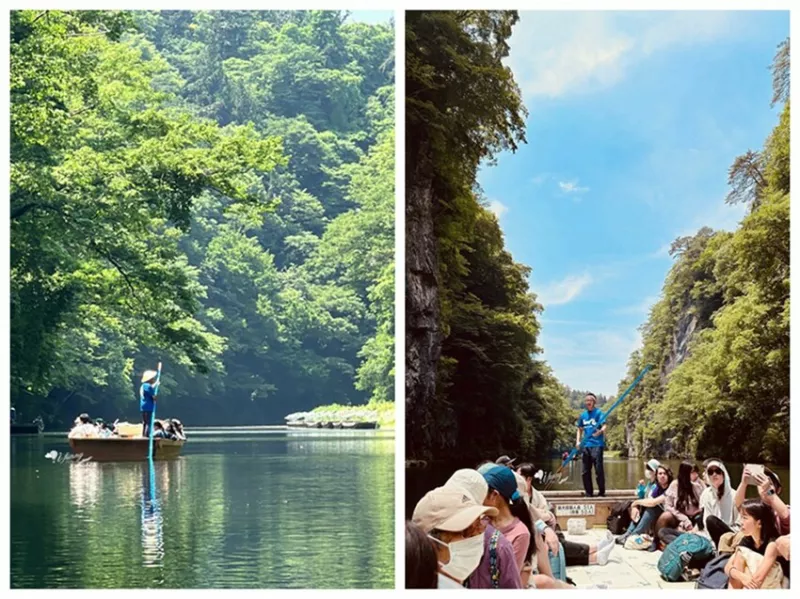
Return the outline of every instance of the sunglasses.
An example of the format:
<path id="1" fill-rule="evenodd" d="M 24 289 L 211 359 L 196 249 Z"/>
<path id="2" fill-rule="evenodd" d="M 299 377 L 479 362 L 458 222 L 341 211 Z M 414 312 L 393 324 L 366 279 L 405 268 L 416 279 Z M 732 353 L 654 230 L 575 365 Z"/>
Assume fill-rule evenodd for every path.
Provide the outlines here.
<path id="1" fill-rule="evenodd" d="M 710 476 L 718 474 L 718 475 L 722 475 L 723 473 L 720 469 L 714 468 L 712 468 L 707 471 Z"/>

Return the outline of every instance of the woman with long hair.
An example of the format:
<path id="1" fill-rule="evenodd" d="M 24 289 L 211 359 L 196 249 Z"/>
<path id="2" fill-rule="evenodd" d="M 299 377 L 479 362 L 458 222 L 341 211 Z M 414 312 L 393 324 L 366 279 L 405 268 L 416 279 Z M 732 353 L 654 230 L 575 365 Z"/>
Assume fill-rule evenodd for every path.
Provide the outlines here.
<path id="1" fill-rule="evenodd" d="M 657 537 L 665 546 L 684 532 L 699 531 L 702 527 L 702 510 L 700 506 L 700 497 L 704 490 L 704 486 L 698 482 L 693 482 L 691 477 L 693 465 L 691 462 L 685 461 L 680 464 L 677 479 L 671 483 L 665 494 L 665 511 L 658 519 L 655 527 Z"/>
<path id="2" fill-rule="evenodd" d="M 528 508 L 517 488 L 517 482 L 512 470 L 505 466 L 496 465 L 486 471 L 483 475 L 489 489 L 483 504 L 487 506 L 494 507 L 497 511 L 497 515 L 490 519 L 493 526 L 499 530 L 512 544 L 518 568 L 522 572 L 524 564 L 530 561 L 535 552 L 535 544 L 532 540 L 533 536 L 533 525 Z"/>
<path id="3" fill-rule="evenodd" d="M 677 479 L 671 483 L 665 494 L 665 512 L 659 519 L 661 527 L 669 527 L 676 528 L 680 531 L 685 532 L 692 530 L 695 526 L 702 527 L 700 497 L 705 487 L 699 483 L 692 482 L 691 474 L 693 466 L 691 462 L 685 461 L 680 464 Z"/>
<path id="4" fill-rule="evenodd" d="M 759 499 L 751 499 L 744 502 L 740 508 L 741 522 L 741 531 L 745 535 L 734 554 L 725 566 L 725 572 L 729 578 L 729 588 L 739 589 L 780 588 L 784 576 L 788 576 L 789 564 L 779 553 L 776 541 L 779 537 L 774 514 L 770 506 Z"/>

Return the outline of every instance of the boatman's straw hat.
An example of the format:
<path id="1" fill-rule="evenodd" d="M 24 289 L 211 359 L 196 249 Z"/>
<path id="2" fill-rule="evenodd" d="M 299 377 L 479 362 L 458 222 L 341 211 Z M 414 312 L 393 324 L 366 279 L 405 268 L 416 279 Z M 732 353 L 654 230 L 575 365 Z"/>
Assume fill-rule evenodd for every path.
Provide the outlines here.
<path id="1" fill-rule="evenodd" d="M 147 370 L 143 373 L 142 378 L 142 383 L 146 382 L 156 377 L 158 373 L 154 370 Z"/>

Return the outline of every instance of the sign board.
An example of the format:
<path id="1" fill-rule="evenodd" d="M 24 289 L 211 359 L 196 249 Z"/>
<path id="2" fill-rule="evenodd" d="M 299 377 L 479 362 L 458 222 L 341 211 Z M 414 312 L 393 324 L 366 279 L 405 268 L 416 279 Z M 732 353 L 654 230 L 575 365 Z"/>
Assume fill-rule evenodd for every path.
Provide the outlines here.
<path id="1" fill-rule="evenodd" d="M 556 516 L 595 516 L 595 503 L 585 503 L 583 504 L 561 504 L 555 506 L 555 512 Z"/>

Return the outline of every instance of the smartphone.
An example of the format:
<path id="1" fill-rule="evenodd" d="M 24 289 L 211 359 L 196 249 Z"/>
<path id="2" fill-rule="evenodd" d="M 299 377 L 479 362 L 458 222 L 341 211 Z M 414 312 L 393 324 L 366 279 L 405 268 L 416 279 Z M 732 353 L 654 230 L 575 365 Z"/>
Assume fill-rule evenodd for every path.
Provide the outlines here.
<path id="1" fill-rule="evenodd" d="M 764 474 L 764 464 L 745 464 L 745 468 L 749 471 L 749 475 L 747 478 L 747 484 L 756 486 L 759 484 L 754 477 L 763 476 Z"/>

